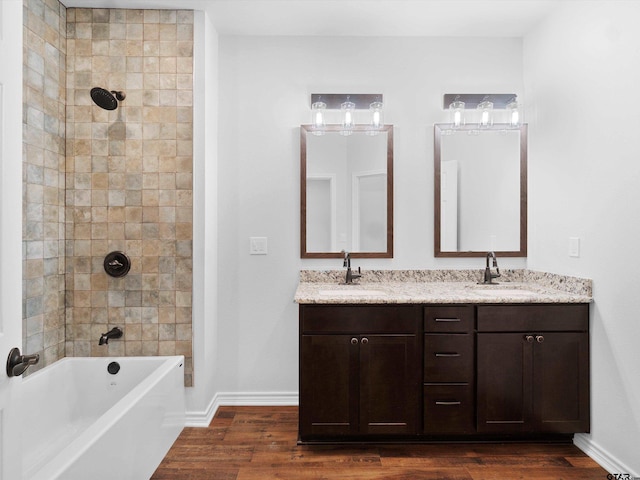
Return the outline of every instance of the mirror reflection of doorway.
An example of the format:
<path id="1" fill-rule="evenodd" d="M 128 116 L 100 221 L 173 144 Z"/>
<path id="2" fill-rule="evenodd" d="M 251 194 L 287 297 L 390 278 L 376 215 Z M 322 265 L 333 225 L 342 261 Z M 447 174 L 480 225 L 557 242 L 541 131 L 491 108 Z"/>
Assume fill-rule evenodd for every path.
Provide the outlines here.
<path id="1" fill-rule="evenodd" d="M 335 184 L 335 176 L 331 175 L 316 175 L 312 176 L 308 176 L 306 185 L 307 203 L 307 249 L 311 252 L 317 252 L 336 251 L 337 247 L 336 242 L 336 213 Z"/>
<path id="2" fill-rule="evenodd" d="M 366 172 L 354 173 L 352 182 L 353 188 L 353 210 L 352 219 L 353 251 L 384 251 L 388 248 L 386 244 L 387 220 L 386 206 L 387 198 L 387 176 L 385 171 Z"/>
<path id="3" fill-rule="evenodd" d="M 458 162 L 454 160 L 441 162 L 441 249 L 444 251 L 458 251 Z"/>

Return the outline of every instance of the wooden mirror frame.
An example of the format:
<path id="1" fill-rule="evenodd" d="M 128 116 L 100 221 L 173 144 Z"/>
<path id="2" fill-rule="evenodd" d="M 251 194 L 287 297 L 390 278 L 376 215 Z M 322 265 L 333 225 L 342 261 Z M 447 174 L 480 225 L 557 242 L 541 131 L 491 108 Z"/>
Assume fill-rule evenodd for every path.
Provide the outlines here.
<path id="1" fill-rule="evenodd" d="M 307 160 L 307 135 L 312 133 L 312 125 L 300 125 L 300 232 L 301 258 L 342 258 L 343 254 L 339 252 L 311 252 L 307 251 L 306 194 Z M 387 223 L 386 242 L 387 250 L 379 252 L 350 252 L 352 258 L 393 258 L 393 142 L 393 125 L 386 125 L 381 129 L 387 136 L 386 166 L 387 170 Z M 325 132 L 338 132 L 343 128 L 339 125 L 326 125 Z M 353 132 L 366 132 L 370 127 L 362 125 L 358 125 L 353 128 Z"/>
<path id="2" fill-rule="evenodd" d="M 441 191 L 441 143 L 442 131 L 446 128 L 450 128 L 450 124 L 434 124 L 434 257 L 486 257 L 487 251 L 441 251 Z M 496 255 L 504 257 L 527 257 L 527 124 L 522 124 L 519 129 L 520 133 L 520 241 L 519 250 L 509 251 L 495 251 Z M 474 127 L 468 126 L 462 128 L 468 130 Z M 500 128 L 500 125 L 494 125 L 494 129 Z"/>

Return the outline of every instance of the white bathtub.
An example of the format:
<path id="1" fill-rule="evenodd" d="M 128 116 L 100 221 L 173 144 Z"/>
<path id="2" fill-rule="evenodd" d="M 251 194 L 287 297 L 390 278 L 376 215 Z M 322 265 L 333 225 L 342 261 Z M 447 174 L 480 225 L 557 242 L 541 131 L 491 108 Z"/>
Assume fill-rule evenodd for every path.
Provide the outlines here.
<path id="1" fill-rule="evenodd" d="M 65 358 L 25 378 L 20 392 L 22 423 L 23 479 L 28 480 L 140 480 L 149 479 L 185 425 L 184 370 L 184 358 L 180 356 L 167 357 Z M 111 362 L 117 362 L 121 368 L 117 374 L 110 374 L 106 369 Z"/>

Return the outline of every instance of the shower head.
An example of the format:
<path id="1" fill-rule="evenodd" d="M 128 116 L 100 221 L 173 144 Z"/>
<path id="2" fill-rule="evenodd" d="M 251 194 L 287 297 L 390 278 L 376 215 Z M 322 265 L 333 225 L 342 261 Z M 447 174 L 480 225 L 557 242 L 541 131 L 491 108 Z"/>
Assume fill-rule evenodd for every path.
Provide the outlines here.
<path id="1" fill-rule="evenodd" d="M 118 106 L 118 101 L 122 101 L 126 98 L 126 94 L 121 91 L 109 91 L 105 89 L 99 87 L 95 87 L 90 90 L 90 95 L 95 104 L 102 108 L 106 110 L 115 110 Z"/>

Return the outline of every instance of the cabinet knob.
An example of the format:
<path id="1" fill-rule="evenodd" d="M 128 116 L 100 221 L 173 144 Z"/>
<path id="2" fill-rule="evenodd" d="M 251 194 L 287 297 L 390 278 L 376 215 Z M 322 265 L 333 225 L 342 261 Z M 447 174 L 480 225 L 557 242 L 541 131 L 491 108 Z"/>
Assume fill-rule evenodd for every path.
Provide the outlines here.
<path id="1" fill-rule="evenodd" d="M 536 341 L 539 343 L 543 343 L 544 341 L 544 337 L 543 335 L 539 335 L 535 337 Z"/>
<path id="2" fill-rule="evenodd" d="M 354 338 L 351 339 L 351 344 L 354 345 L 358 344 L 358 339 L 354 337 Z"/>
<path id="3" fill-rule="evenodd" d="M 364 345 L 368 344 L 368 338 L 364 337 L 366 338 L 362 338 L 361 343 Z"/>
<path id="4" fill-rule="evenodd" d="M 529 343 L 533 343 L 534 339 L 534 336 L 530 335 L 527 335 L 524 337 L 527 342 Z"/>

